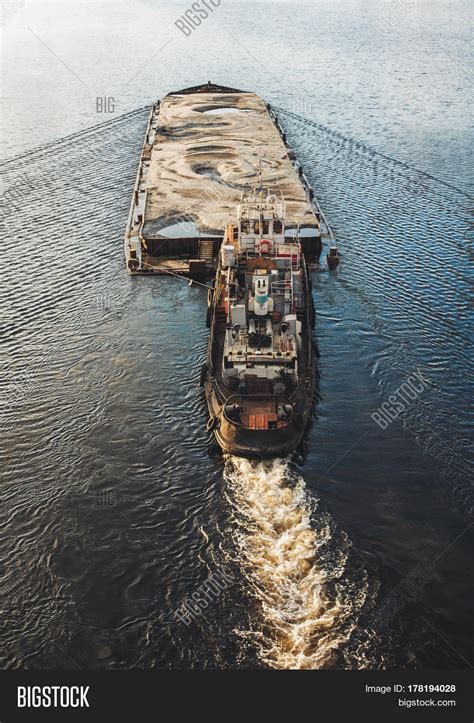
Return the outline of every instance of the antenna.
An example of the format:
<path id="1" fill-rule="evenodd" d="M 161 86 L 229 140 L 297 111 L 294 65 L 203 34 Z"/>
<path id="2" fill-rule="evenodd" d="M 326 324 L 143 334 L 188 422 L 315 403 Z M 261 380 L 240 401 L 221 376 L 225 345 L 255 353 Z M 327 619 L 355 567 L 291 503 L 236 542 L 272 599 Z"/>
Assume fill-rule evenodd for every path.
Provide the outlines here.
<path id="1" fill-rule="evenodd" d="M 262 186 L 262 147 L 259 147 L 259 187 L 261 190 Z"/>

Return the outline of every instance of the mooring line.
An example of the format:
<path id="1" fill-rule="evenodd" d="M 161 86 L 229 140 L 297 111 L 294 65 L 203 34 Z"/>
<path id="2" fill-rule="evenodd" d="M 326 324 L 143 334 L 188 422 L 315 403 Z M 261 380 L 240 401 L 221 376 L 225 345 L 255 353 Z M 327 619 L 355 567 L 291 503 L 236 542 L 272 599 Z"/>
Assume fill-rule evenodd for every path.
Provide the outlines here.
<path id="1" fill-rule="evenodd" d="M 159 273 L 165 273 L 184 280 L 187 281 L 189 286 L 195 285 L 199 285 L 203 287 L 208 289 L 213 290 L 213 287 L 198 281 L 190 277 L 182 275 L 167 269 L 162 268 Z M 146 266 L 150 268 L 155 268 L 150 264 L 145 263 L 147 262 L 143 262 L 142 266 Z"/>

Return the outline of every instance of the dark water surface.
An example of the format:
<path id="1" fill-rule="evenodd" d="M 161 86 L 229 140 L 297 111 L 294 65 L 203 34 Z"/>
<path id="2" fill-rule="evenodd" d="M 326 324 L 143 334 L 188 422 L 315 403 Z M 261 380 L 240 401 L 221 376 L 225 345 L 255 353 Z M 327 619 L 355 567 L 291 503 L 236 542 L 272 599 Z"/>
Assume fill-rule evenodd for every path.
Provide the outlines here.
<path id="1" fill-rule="evenodd" d="M 303 455 L 267 463 L 222 458 L 205 432 L 206 411 L 197 381 L 207 342 L 205 290 L 170 278 L 129 278 L 123 269 L 122 240 L 148 109 L 133 110 L 97 127 L 50 142 L 38 138 L 37 148 L 4 163 L 6 189 L 21 179 L 29 185 L 23 203 L 3 217 L 2 334 L 6 354 L 1 384 L 4 407 L 1 423 L 3 481 L 0 490 L 1 666 L 22 668 L 277 667 L 465 667 L 472 664 L 472 492 L 469 397 L 472 380 L 472 331 L 469 305 L 467 161 L 462 128 L 452 128 L 442 149 L 426 129 L 431 123 L 412 107 L 413 131 L 398 144 L 387 141 L 378 119 L 375 143 L 384 155 L 400 157 L 405 166 L 370 150 L 370 139 L 354 110 L 357 139 L 349 132 L 346 105 L 340 120 L 313 106 L 303 121 L 263 72 L 255 89 L 289 110 L 279 118 L 333 226 L 344 261 L 336 274 L 314 274 L 313 289 L 317 313 L 316 337 L 320 353 L 319 395 Z M 427 381 L 427 388 L 383 431 L 370 416 L 418 369 Z M 224 573 L 231 582 L 188 627 L 174 612 L 213 575 Z M 176 88 L 202 80 L 176 76 Z M 444 97 L 458 97 L 449 83 Z M 436 97 L 431 112 L 442 114 Z M 297 63 L 287 73 L 298 75 Z"/>

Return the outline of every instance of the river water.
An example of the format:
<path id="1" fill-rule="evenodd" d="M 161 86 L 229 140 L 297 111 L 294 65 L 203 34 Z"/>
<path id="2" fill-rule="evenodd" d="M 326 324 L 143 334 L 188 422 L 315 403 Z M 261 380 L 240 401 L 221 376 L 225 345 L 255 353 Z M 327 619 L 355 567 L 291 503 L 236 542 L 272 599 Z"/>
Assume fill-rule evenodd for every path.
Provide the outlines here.
<path id="1" fill-rule="evenodd" d="M 293 668 L 466 667 L 472 663 L 472 487 L 469 403 L 473 356 L 469 292 L 469 154 L 466 22 L 470 4 L 441 2 L 406 4 L 387 34 L 380 24 L 380 4 L 253 2 L 250 29 L 247 3 L 223 4 L 187 39 L 172 25 L 183 8 L 173 3 L 32 3 L 18 10 L 6 26 L 4 193 L 2 197 L 3 277 L 1 292 L 3 354 L 1 436 L 3 445 L 0 520 L 1 604 L 1 666 L 28 668 Z M 207 342 L 205 290 L 171 278 L 130 278 L 124 271 L 122 239 L 150 102 L 167 92 L 209 79 L 260 93 L 277 108 L 287 136 L 334 228 L 343 260 L 337 274 L 313 274 L 319 363 L 318 399 L 303 450 L 291 458 L 264 462 L 222 457 L 205 431 L 205 406 L 198 381 Z M 384 430 L 370 416 L 416 372 L 426 380 L 423 389 Z M 224 580 L 220 594 L 208 594 L 202 614 L 180 619 L 176 613 L 204 589 L 210 578 Z M 116 96 L 117 110 L 105 118 L 94 111 L 95 95 Z"/>

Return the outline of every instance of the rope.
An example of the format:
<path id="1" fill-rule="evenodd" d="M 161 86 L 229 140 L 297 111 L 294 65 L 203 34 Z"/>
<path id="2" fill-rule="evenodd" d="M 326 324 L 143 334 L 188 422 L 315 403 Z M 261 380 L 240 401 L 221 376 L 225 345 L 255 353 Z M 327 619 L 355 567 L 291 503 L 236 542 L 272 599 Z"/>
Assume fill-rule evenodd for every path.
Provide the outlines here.
<path id="1" fill-rule="evenodd" d="M 203 287 L 209 289 L 213 290 L 213 287 L 185 276 L 181 274 L 176 273 L 166 269 L 160 269 L 160 273 L 165 273 L 187 281 L 190 286 L 195 284 Z M 154 268 L 153 265 L 145 263 L 142 265 L 150 268 Z"/>

